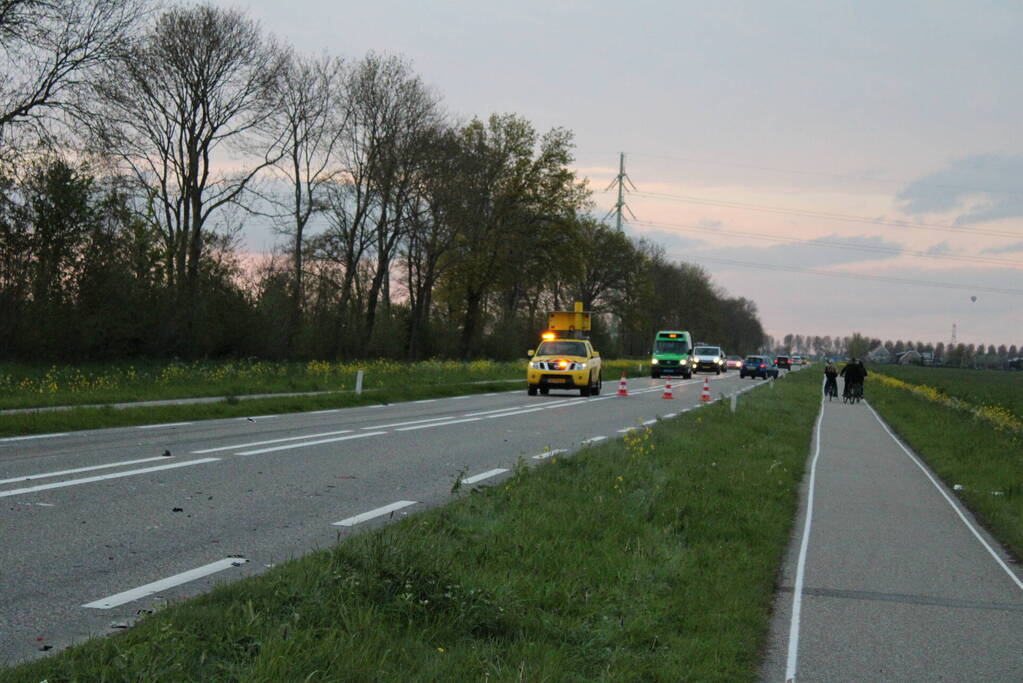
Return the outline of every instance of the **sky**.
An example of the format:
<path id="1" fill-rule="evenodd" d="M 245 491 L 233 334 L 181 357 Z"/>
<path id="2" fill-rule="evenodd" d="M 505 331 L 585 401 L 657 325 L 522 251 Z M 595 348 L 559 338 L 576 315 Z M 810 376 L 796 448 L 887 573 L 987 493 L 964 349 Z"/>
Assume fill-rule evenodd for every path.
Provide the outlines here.
<path id="1" fill-rule="evenodd" d="M 589 179 L 598 215 L 604 216 L 617 197 L 606 189 L 617 173 L 620 152 L 635 190 L 628 193 L 627 233 L 662 245 L 669 257 L 701 264 L 726 293 L 755 301 L 768 334 L 847 335 L 855 331 L 875 338 L 948 343 L 955 325 L 959 343 L 1023 345 L 1023 81 L 1020 77 L 1023 4 L 980 1 L 731 2 L 564 0 L 460 0 L 344 2 L 319 0 L 214 2 L 244 10 L 277 38 L 308 54 L 326 53 L 356 59 L 371 51 L 405 56 L 455 120 L 512 112 L 528 118 L 539 131 L 561 126 L 575 132 L 577 173 Z"/>

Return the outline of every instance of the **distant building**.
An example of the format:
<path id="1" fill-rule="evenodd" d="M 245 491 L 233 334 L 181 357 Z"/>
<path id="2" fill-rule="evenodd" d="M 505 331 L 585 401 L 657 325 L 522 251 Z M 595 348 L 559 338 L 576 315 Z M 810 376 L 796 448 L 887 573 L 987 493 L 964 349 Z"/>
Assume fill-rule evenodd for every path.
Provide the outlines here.
<path id="1" fill-rule="evenodd" d="M 896 363 L 901 365 L 920 364 L 922 363 L 922 358 L 920 353 L 912 349 L 903 352 L 896 357 Z"/>
<path id="2" fill-rule="evenodd" d="M 879 345 L 875 348 L 867 353 L 867 360 L 874 363 L 888 363 L 892 362 L 891 353 L 883 345 Z"/>
<path id="3" fill-rule="evenodd" d="M 934 353 L 931 351 L 920 352 L 921 361 L 924 366 L 930 366 L 934 365 Z"/>

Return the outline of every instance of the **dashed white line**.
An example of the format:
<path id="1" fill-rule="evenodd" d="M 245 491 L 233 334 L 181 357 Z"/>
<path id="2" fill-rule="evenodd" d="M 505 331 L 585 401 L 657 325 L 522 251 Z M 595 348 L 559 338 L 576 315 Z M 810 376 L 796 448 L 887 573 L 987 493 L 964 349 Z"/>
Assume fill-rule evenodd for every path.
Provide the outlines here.
<path id="1" fill-rule="evenodd" d="M 662 419 L 671 419 L 676 417 L 678 413 L 669 413 L 662 416 Z"/>
<path id="2" fill-rule="evenodd" d="M 154 472 L 202 464 L 219 461 L 219 458 L 205 458 L 190 461 L 133 470 L 92 477 L 81 478 L 63 482 L 52 483 L 0 492 L 0 498 L 84 484 L 100 481 L 144 474 Z"/>
<path id="3" fill-rule="evenodd" d="M 653 419 L 642 422 L 641 424 L 645 426 L 649 426 L 657 423 L 657 419 Z"/>
<path id="4" fill-rule="evenodd" d="M 191 422 L 179 422 L 173 423 L 158 424 L 138 426 L 135 428 L 147 430 L 151 429 L 168 428 L 173 427 L 184 426 L 194 424 Z"/>
<path id="5" fill-rule="evenodd" d="M 418 400 L 413 402 L 413 403 L 418 404 L 422 404 L 435 402 L 438 399 L 426 399 L 422 400 Z"/>
<path id="6" fill-rule="evenodd" d="M 352 430 L 339 430 L 336 431 L 276 439 L 238 444 L 192 451 L 189 453 L 196 454 L 202 454 L 249 447 L 307 439 L 312 439 L 320 437 L 351 433 Z"/>
<path id="7" fill-rule="evenodd" d="M 451 420 L 443 422 L 434 422 L 406 427 L 395 430 L 400 432 L 417 430 L 421 429 L 425 429 L 475 421 L 478 421 L 482 418 L 469 418 L 463 419 Z"/>
<path id="8" fill-rule="evenodd" d="M 0 438 L 0 443 L 13 442 L 38 439 L 60 437 L 69 435 L 69 433 L 52 433 L 50 434 L 32 435 L 28 436 L 12 437 Z"/>
<path id="9" fill-rule="evenodd" d="M 617 430 L 618 433 L 626 433 L 634 431 L 638 429 L 637 427 L 628 427 L 630 428 L 626 428 Z"/>
<path id="10" fill-rule="evenodd" d="M 463 400 L 471 398 L 474 395 L 462 395 L 464 396 L 459 396 L 451 397 L 450 400 Z"/>
<path id="11" fill-rule="evenodd" d="M 157 456 L 155 457 L 145 458 L 93 466 L 84 467 L 52 472 L 28 475 L 8 479 L 0 480 L 0 485 L 17 482 L 37 479 L 54 477 L 84 472 L 130 465 L 154 461 L 165 460 L 164 456 Z"/>
<path id="12" fill-rule="evenodd" d="M 335 438 L 312 441 L 273 447 L 248 451 L 238 452 L 237 455 L 242 456 L 247 456 L 279 451 L 308 447 L 325 444 L 386 434 L 386 432 L 379 431 L 377 432 L 371 432 L 355 434 L 351 434 Z"/>
<path id="13" fill-rule="evenodd" d="M 311 411 L 304 413 L 307 415 L 313 415 L 333 413 L 340 412 L 342 409 L 327 409 L 325 410 Z"/>
<path id="14" fill-rule="evenodd" d="M 540 460 L 549 458 L 559 454 L 565 453 L 568 451 L 565 449 L 552 449 L 531 457 L 534 459 Z"/>
<path id="15" fill-rule="evenodd" d="M 608 437 L 600 435 L 602 436 L 595 436 L 584 440 L 579 443 L 583 444 L 589 444 L 599 442 L 604 440 Z"/>
<path id="16" fill-rule="evenodd" d="M 227 558 L 157 581 L 83 605 L 84 608 L 103 609 L 110 609 L 139 599 L 207 576 L 232 567 L 240 566 L 249 560 L 242 558 Z"/>
<path id="17" fill-rule="evenodd" d="M 346 519 L 333 523 L 334 526 L 352 526 L 390 513 L 403 508 L 416 504 L 416 501 L 398 501 L 389 505 L 374 509 Z"/>
<path id="18" fill-rule="evenodd" d="M 470 484 L 508 472 L 509 470 L 505 468 L 496 468 L 461 480 L 463 484 Z"/>
<path id="19" fill-rule="evenodd" d="M 393 428 L 408 425 L 447 420 L 453 419 L 455 416 L 443 416 L 439 417 L 406 421 L 381 425 L 377 425 L 361 428 L 364 430 L 372 430 Z"/>

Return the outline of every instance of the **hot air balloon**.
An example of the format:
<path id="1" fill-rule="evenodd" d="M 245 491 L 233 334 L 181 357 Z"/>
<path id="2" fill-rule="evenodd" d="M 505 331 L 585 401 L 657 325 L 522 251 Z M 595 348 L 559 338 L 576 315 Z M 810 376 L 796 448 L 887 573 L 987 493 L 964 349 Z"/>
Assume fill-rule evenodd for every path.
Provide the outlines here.
<path id="1" fill-rule="evenodd" d="M 976 302 L 977 298 L 976 296 L 971 296 L 971 302 Z"/>

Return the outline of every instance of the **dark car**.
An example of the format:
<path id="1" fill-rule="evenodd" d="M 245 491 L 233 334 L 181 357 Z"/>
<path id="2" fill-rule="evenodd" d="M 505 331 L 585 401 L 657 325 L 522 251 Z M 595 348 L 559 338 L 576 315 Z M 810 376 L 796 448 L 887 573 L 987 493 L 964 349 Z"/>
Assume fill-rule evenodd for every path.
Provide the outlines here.
<path id="1" fill-rule="evenodd" d="M 774 363 L 777 368 L 791 369 L 791 362 L 789 356 L 776 356 Z"/>
<path id="2" fill-rule="evenodd" d="M 765 356 L 748 356 L 744 361 L 740 371 L 740 379 L 745 377 L 766 379 L 770 377 L 777 378 L 779 374 L 779 369 L 772 364 L 770 358 Z"/>

